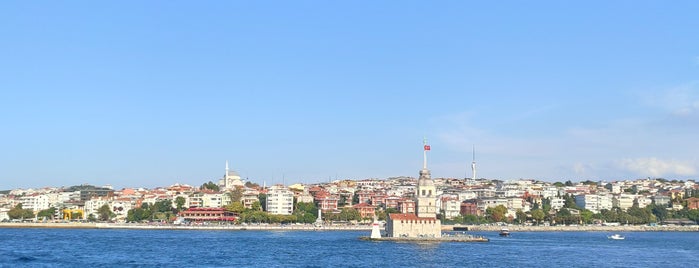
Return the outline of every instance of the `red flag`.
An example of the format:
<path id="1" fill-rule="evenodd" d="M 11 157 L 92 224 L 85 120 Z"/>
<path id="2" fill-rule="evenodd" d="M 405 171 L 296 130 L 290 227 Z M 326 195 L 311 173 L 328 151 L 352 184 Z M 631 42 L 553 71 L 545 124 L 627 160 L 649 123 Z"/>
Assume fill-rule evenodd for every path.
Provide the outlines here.
<path id="1" fill-rule="evenodd" d="M 424 149 L 425 151 L 429 151 L 430 149 L 430 145 L 424 145 Z"/>

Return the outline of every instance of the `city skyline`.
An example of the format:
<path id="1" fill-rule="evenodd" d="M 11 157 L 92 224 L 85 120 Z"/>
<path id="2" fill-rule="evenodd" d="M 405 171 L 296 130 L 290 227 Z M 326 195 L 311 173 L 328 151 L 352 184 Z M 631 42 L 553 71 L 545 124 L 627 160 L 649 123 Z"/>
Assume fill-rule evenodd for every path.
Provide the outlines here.
<path id="1" fill-rule="evenodd" d="M 506 180 L 524 178 L 546 181 L 585 180 L 617 180 L 653 177 L 692 179 L 699 174 L 697 154 L 699 126 L 699 38 L 694 34 L 699 25 L 693 14 L 699 4 L 690 2 L 668 4 L 663 2 L 523 3 L 355 3 L 279 2 L 274 4 L 210 2 L 205 5 L 153 1 L 146 3 L 5 3 L 0 12 L 0 29 L 4 42 L 0 43 L 0 124 L 0 189 L 89 184 L 122 187 L 155 187 L 179 182 L 196 185 L 223 177 L 225 160 L 244 179 L 259 183 L 310 183 L 330 180 L 416 176 L 421 164 L 422 136 L 430 142 L 430 167 L 433 177 L 471 177 L 474 145 L 478 150 L 477 177 Z"/>

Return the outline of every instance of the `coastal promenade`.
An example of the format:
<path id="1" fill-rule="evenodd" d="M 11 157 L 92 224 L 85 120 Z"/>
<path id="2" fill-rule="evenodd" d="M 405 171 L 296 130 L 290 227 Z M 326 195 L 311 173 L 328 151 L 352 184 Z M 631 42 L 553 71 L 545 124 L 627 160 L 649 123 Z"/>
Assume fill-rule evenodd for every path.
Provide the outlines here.
<path id="1" fill-rule="evenodd" d="M 216 224 L 202 225 L 185 225 L 163 224 L 141 224 L 119 223 L 91 223 L 70 222 L 66 223 L 0 223 L 0 228 L 55 228 L 78 229 L 131 229 L 154 230 L 247 230 L 262 230 L 293 231 L 371 231 L 371 225 L 329 225 L 325 226 L 303 225 L 296 225 L 292 224 L 286 225 L 267 225 L 263 224 L 259 225 L 220 225 Z"/>
<path id="2" fill-rule="evenodd" d="M 147 224 L 113 223 L 92 223 L 69 222 L 65 223 L 0 223 L 0 228 L 55 228 L 78 229 L 131 229 L 154 230 L 260 230 L 287 231 L 371 231 L 371 225 L 329 225 L 325 226 L 301 225 L 290 224 L 288 225 L 267 225 L 263 224 L 241 225 L 220 225 L 216 224 L 202 225 Z M 699 225 L 687 226 L 652 226 L 644 225 L 610 226 L 589 225 L 579 226 L 533 226 L 511 225 L 506 226 L 488 225 L 442 225 L 442 231 L 452 231 L 456 226 L 458 231 L 466 230 L 469 231 L 476 231 L 497 232 L 506 227 L 510 232 L 699 232 Z"/>
<path id="3" fill-rule="evenodd" d="M 442 231 L 453 231 L 455 226 L 459 230 L 463 229 L 470 231 L 486 231 L 499 232 L 501 229 L 506 228 L 512 232 L 695 232 L 699 231 L 699 225 L 687 226 L 659 226 L 637 225 L 608 226 L 598 225 L 563 226 L 535 226 L 513 225 L 502 226 L 492 225 L 442 225 Z"/>

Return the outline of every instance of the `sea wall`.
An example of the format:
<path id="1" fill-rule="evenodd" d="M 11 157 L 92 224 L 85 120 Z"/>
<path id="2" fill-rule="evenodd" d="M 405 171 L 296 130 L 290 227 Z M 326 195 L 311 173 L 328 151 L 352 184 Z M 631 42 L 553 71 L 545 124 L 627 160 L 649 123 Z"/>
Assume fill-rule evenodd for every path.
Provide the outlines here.
<path id="1" fill-rule="evenodd" d="M 503 228 L 507 228 L 510 232 L 650 232 L 692 232 L 699 231 L 699 225 L 689 226 L 659 226 L 637 225 L 608 226 L 596 225 L 572 226 L 529 226 L 511 225 L 505 226 L 483 225 L 442 225 L 442 231 L 449 231 L 454 230 L 454 227 L 465 228 L 469 231 L 499 231 Z"/>
<path id="2" fill-rule="evenodd" d="M 314 231 L 352 231 L 356 230 L 365 231 L 371 231 L 371 225 L 350 225 L 346 226 L 342 225 L 322 226 L 318 227 L 311 225 L 194 225 L 150 224 L 133 224 L 68 222 L 66 223 L 0 223 L 0 228 L 54 228 L 85 229 L 145 229 L 194 230 L 275 230 Z M 584 226 L 528 226 L 512 225 L 506 226 L 484 225 L 442 225 L 442 231 L 452 231 L 455 227 L 464 228 L 469 231 L 490 231 L 494 232 L 499 231 L 503 228 L 506 228 L 512 232 L 650 232 L 695 232 L 699 231 L 699 225 L 687 226 L 649 226 L 645 225 L 611 226 L 586 225 Z"/>
<path id="3" fill-rule="evenodd" d="M 50 228 L 105 229 L 141 229 L 146 230 L 150 229 L 171 230 L 280 230 L 315 231 L 334 231 L 355 230 L 370 231 L 372 226 L 366 225 L 331 225 L 325 226 L 303 225 L 219 225 L 215 224 L 205 225 L 185 225 L 163 224 L 129 224 L 107 223 L 89 223 L 69 222 L 67 223 L 0 223 L 0 228 Z"/>

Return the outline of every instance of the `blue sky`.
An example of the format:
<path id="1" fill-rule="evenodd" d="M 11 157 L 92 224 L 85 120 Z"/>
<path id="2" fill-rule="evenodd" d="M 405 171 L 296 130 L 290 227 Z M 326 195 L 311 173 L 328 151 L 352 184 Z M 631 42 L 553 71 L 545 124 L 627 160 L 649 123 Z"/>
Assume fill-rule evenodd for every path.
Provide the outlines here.
<path id="1" fill-rule="evenodd" d="M 614 180 L 656 177 L 687 179 L 699 174 L 699 75 L 699 21 L 696 16 L 699 5 L 692 1 L 604 1 L 573 4 L 558 1 L 530 3 L 521 1 L 486 4 L 463 1 L 338 2 L 310 1 L 251 2 L 235 1 L 209 1 L 201 4 L 182 1 L 148 1 L 35 3 L 18 1 L 1 3 L 0 14 L 0 189 L 71 185 L 83 183 L 120 187 L 163 186 L 177 182 L 197 185 L 222 177 L 225 161 L 250 181 L 270 184 L 417 175 L 421 165 L 421 139 L 426 136 L 432 146 L 429 165 L 434 177 L 470 177 L 471 147 L 476 146 L 479 177 L 506 179 L 531 178 L 549 181 L 578 180 Z"/>

